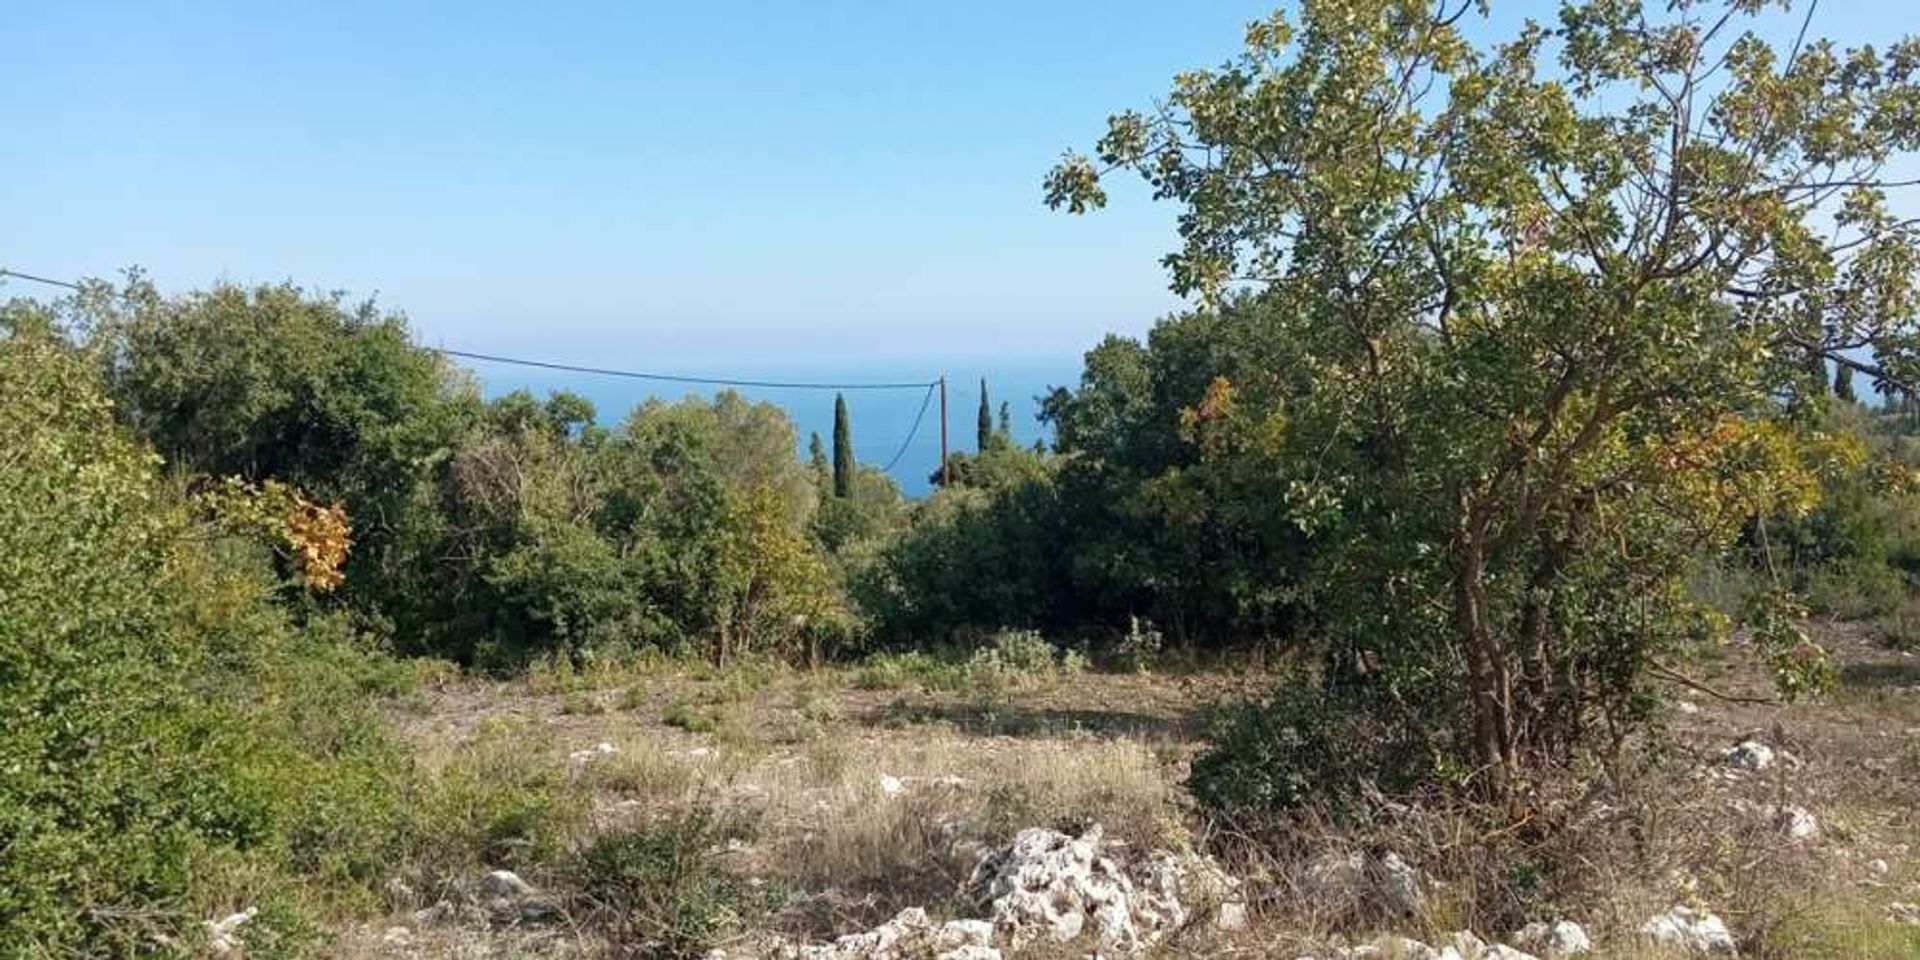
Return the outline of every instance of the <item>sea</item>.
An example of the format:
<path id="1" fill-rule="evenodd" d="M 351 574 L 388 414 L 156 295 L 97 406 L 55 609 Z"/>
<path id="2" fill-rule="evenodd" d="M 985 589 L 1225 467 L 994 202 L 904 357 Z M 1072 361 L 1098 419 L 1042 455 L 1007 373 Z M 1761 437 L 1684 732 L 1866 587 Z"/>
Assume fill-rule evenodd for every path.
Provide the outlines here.
<path id="1" fill-rule="evenodd" d="M 975 447 L 978 403 L 983 379 L 996 420 L 1001 402 L 1007 403 L 1012 434 L 1021 445 L 1050 442 L 1050 433 L 1038 417 L 1041 399 L 1054 387 L 1076 385 L 1080 370 L 1078 355 L 1056 358 L 983 359 L 948 364 L 903 362 L 866 365 L 790 365 L 719 370 L 670 368 L 644 371 L 688 376 L 804 383 L 929 383 L 947 377 L 947 426 L 951 451 L 970 451 Z M 752 400 L 769 402 L 783 408 L 796 426 L 796 455 L 804 458 L 810 434 L 816 431 L 830 444 L 836 391 L 780 387 L 714 387 L 642 380 L 599 374 L 547 370 L 479 360 L 455 359 L 475 375 L 488 398 L 524 389 L 542 397 L 555 390 L 569 390 L 593 402 L 600 426 L 618 426 L 633 408 L 651 398 L 674 400 L 690 396 L 712 397 L 720 389 L 733 389 Z M 890 473 L 908 497 L 930 494 L 940 455 L 939 396 L 922 389 L 860 390 L 845 390 L 855 455 L 864 464 L 878 467 L 893 463 Z"/>

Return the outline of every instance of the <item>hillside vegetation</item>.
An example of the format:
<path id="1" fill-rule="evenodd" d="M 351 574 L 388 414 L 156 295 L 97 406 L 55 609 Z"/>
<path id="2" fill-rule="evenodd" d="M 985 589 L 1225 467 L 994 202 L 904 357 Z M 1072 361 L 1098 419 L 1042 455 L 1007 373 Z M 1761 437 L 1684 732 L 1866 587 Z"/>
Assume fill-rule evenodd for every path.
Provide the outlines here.
<path id="1" fill-rule="evenodd" d="M 1066 154 L 1044 181 L 1049 206 L 1089 214 L 1124 173 L 1179 209 L 1170 283 L 1194 307 L 1088 351 L 1080 380 L 1043 398 L 1051 445 L 1019 448 L 983 396 L 974 443 L 918 502 L 854 455 L 845 405 L 807 453 L 784 411 L 730 392 L 647 402 L 613 420 L 575 394 L 483 396 L 471 377 L 413 339 L 402 314 L 288 284 L 163 294 L 137 270 L 57 300 L 0 304 L 0 956 L 908 956 L 907 947 L 799 945 L 857 931 L 938 939 L 946 960 L 1098 953 L 1393 955 L 1373 935 L 1506 937 L 1530 924 L 1579 917 L 1609 956 L 1671 952 L 1644 924 L 1671 907 L 1724 914 L 1745 956 L 1920 956 L 1915 866 L 1920 615 L 1920 237 L 1890 199 L 1920 144 L 1920 41 L 1850 51 L 1809 36 L 1778 45 L 1749 30 L 1758 5 L 1581 1 L 1495 45 L 1468 40 L 1472 4 L 1320 0 L 1249 26 L 1244 51 L 1218 68 L 1181 74 L 1157 108 L 1116 113 L 1090 156 Z M 1053 918 L 1052 894 L 1020 888 L 1019 858 L 1043 845 L 1131 901 Z"/>

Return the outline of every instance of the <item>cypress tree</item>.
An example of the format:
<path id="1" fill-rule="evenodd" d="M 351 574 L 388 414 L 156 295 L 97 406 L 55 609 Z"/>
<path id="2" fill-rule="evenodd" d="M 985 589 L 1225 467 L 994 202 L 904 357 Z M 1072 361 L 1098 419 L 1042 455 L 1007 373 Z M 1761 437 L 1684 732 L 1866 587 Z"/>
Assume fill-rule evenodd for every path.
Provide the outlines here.
<path id="1" fill-rule="evenodd" d="M 831 485 L 831 467 L 823 439 L 818 431 L 811 431 L 809 443 L 809 465 L 814 477 L 816 488 L 823 496 Z"/>
<path id="2" fill-rule="evenodd" d="M 833 434 L 833 460 L 832 467 L 834 495 L 839 498 L 850 498 L 857 466 L 853 452 L 848 411 L 843 395 L 836 394 Z"/>
<path id="3" fill-rule="evenodd" d="M 1857 402 L 1858 398 L 1853 387 L 1853 372 L 1851 367 L 1844 363 L 1836 363 L 1836 371 L 1833 383 L 1833 392 L 1837 399 L 1850 403 Z"/>
<path id="4" fill-rule="evenodd" d="M 999 433 L 1004 434 L 1011 442 L 1011 419 L 1009 402 L 1003 400 L 999 405 L 997 429 Z"/>
<path id="5" fill-rule="evenodd" d="M 976 443 L 978 453 L 986 453 L 993 444 L 993 424 L 986 380 L 982 378 L 980 382 L 980 396 L 977 414 Z"/>

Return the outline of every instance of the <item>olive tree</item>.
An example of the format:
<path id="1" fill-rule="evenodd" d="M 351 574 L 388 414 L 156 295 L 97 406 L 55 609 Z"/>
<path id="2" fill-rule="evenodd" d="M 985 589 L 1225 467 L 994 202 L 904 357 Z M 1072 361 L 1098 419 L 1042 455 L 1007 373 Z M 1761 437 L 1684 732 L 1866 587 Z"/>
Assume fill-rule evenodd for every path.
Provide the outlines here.
<path id="1" fill-rule="evenodd" d="M 1916 381 L 1915 227 L 1889 210 L 1892 171 L 1920 144 L 1920 41 L 1851 50 L 1807 36 L 1807 21 L 1758 2 L 1574 0 L 1500 44 L 1473 44 L 1461 27 L 1487 3 L 1416 0 L 1306 0 L 1295 21 L 1279 13 L 1248 28 L 1244 53 L 1220 68 L 1184 73 L 1154 110 L 1115 114 L 1090 157 L 1069 153 L 1046 179 L 1046 202 L 1078 214 L 1104 205 L 1110 176 L 1130 171 L 1179 208 L 1180 247 L 1164 259 L 1174 291 L 1210 303 L 1249 290 L 1274 312 L 1275 365 L 1189 411 L 1196 439 L 1241 421 L 1284 425 L 1284 453 L 1271 478 L 1275 507 L 1309 536 L 1316 606 L 1336 641 L 1331 670 L 1372 691 L 1408 736 L 1497 796 L 1531 767 L 1566 759 L 1604 730 L 1617 736 L 1646 710 L 1648 677 L 1673 673 L 1677 646 L 1725 627 L 1688 602 L 1683 573 L 1700 548 L 1722 545 L 1754 515 L 1808 507 L 1813 474 L 1843 452 L 1817 442 L 1793 415 L 1825 386 L 1812 372 L 1828 361 L 1906 390 Z M 1756 612 L 1756 631 L 1784 682 L 1807 683 L 1822 659 L 1778 602 Z"/>

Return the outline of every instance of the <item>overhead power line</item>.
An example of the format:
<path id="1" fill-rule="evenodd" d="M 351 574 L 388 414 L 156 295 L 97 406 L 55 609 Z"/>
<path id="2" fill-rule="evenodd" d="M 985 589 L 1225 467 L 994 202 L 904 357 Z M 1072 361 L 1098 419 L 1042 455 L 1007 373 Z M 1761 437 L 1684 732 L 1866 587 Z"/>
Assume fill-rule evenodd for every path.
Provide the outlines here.
<path id="1" fill-rule="evenodd" d="M 921 426 L 936 389 L 941 386 L 942 380 L 923 382 L 842 382 L 781 381 L 681 375 L 586 366 L 482 353 L 439 347 L 426 347 L 441 355 L 470 360 L 568 372 L 650 381 L 713 386 L 730 386 L 756 388 L 851 391 L 924 389 L 922 402 L 905 439 L 881 472 L 890 473 L 909 450 Z M 0 280 L 9 277 L 80 291 L 84 289 L 77 283 L 0 268 Z"/>
<path id="2" fill-rule="evenodd" d="M 921 404 L 908 433 L 900 447 L 882 469 L 881 473 L 890 473 L 908 451 L 917 434 L 936 388 L 940 385 L 940 380 L 928 384 Z"/>
<path id="3" fill-rule="evenodd" d="M 0 278 L 11 277 L 62 287 L 77 291 L 82 289 L 80 285 L 76 283 L 27 274 L 7 269 L 0 269 Z"/>
<path id="4" fill-rule="evenodd" d="M 854 382 L 844 383 L 777 381 L 693 376 L 633 371 L 576 365 L 485 354 L 446 348 L 428 347 L 443 355 L 481 361 L 580 373 L 686 384 L 788 389 L 843 390 L 886 390 L 929 389 L 938 382 Z"/>
<path id="5" fill-rule="evenodd" d="M 782 381 L 685 375 L 627 370 L 578 365 L 474 352 L 442 347 L 425 347 L 443 355 L 479 361 L 561 371 L 644 380 L 699 385 L 748 387 L 774 389 L 853 390 L 930 390 L 939 381 L 893 382 L 822 382 Z M 0 268 L 0 278 L 11 277 L 81 291 L 81 284 Z"/>

